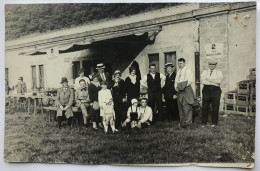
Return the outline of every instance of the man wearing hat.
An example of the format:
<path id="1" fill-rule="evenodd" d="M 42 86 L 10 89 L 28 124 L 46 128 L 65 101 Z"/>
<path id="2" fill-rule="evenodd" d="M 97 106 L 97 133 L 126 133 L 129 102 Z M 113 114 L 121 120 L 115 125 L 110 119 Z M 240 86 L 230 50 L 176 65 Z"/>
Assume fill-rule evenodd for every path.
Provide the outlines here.
<path id="1" fill-rule="evenodd" d="M 81 87 L 79 81 L 80 83 L 80 80 L 84 79 L 87 87 L 90 83 L 90 82 L 89 78 L 84 76 L 85 70 L 82 68 L 81 68 L 78 73 L 79 77 L 78 76 L 75 80 L 75 87 L 74 85 L 75 90 L 82 88 Z"/>
<path id="2" fill-rule="evenodd" d="M 74 94 L 73 90 L 69 88 L 68 83 L 68 81 L 66 77 L 62 77 L 61 81 L 60 83 L 62 84 L 62 88 L 59 89 L 57 93 L 56 103 L 58 107 L 57 112 L 57 116 L 58 120 L 59 128 L 61 127 L 61 122 L 64 115 L 65 113 L 65 117 L 68 119 L 68 123 L 69 127 L 71 125 L 72 117 L 73 117 L 72 106 L 74 98 Z"/>
<path id="3" fill-rule="evenodd" d="M 223 75 L 221 71 L 216 69 L 217 61 L 216 59 L 212 58 L 208 60 L 208 64 L 209 68 L 208 70 L 204 70 L 201 75 L 201 82 L 204 86 L 202 90 L 202 128 L 203 126 L 204 128 L 207 123 L 208 119 L 209 107 L 211 103 L 212 108 L 211 117 L 211 127 L 215 127 L 218 123 L 218 117 L 219 111 L 220 99 L 222 91 L 221 90 L 220 85 L 223 79 Z"/>
<path id="4" fill-rule="evenodd" d="M 105 67 L 103 63 L 100 63 L 99 65 L 98 63 L 96 68 L 98 71 L 98 79 L 101 84 L 102 81 L 106 81 L 108 83 L 108 87 L 110 90 L 111 86 L 111 78 L 109 73 L 105 72 L 104 71 Z"/>
<path id="5" fill-rule="evenodd" d="M 172 63 L 169 63 L 165 64 L 166 71 L 167 73 L 165 85 L 163 89 L 164 98 L 166 103 L 166 119 L 169 121 L 179 121 L 179 115 L 177 99 L 177 91 L 176 91 L 174 86 L 176 75 L 175 71 L 175 67 Z"/>
<path id="6" fill-rule="evenodd" d="M 23 77 L 21 77 L 23 76 L 19 77 L 18 81 L 19 80 L 16 86 L 15 87 L 17 88 L 17 92 L 18 94 L 22 94 L 27 93 L 26 83 L 23 81 Z"/>

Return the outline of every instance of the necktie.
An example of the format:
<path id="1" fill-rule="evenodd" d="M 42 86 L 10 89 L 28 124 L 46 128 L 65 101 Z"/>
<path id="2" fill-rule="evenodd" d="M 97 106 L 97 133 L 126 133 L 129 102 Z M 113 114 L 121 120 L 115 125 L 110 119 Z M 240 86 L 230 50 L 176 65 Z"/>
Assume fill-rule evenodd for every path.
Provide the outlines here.
<path id="1" fill-rule="evenodd" d="M 104 82 L 106 79 L 104 73 L 101 73 L 101 77 Z"/>
<path id="2" fill-rule="evenodd" d="M 180 79 L 182 74 L 182 70 L 181 68 L 180 73 L 178 79 L 180 83 Z"/>
<path id="3" fill-rule="evenodd" d="M 213 71 L 211 69 L 210 74 L 211 77 Z"/>
<path id="4" fill-rule="evenodd" d="M 106 81 L 106 78 L 104 72 L 103 75 L 104 81 Z"/>

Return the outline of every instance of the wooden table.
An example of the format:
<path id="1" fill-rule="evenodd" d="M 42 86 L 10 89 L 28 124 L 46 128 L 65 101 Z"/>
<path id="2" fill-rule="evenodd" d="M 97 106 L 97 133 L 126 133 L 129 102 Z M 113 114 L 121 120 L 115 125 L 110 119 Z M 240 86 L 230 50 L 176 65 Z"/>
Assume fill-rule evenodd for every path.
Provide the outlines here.
<path id="1" fill-rule="evenodd" d="M 27 102 L 28 102 L 27 107 L 28 110 L 28 114 L 30 114 L 31 102 L 31 98 L 33 101 L 33 114 L 35 115 L 37 112 L 37 108 L 38 108 L 37 104 L 37 100 L 40 99 L 47 98 L 55 100 L 57 98 L 50 96 L 52 97 L 46 96 L 36 96 L 25 94 L 26 95 L 19 94 L 16 94 L 12 95 L 7 95 L 6 97 L 10 99 L 11 97 L 18 98 L 26 98 Z M 43 106 L 40 106 L 40 109 L 43 110 Z"/>

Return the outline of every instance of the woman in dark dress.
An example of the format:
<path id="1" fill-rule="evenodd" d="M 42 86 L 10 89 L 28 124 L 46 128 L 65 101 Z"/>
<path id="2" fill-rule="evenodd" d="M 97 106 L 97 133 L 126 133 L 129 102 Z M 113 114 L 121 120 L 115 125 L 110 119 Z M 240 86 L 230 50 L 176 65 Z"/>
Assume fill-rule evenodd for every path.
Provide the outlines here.
<path id="1" fill-rule="evenodd" d="M 98 100 L 98 93 L 101 89 L 100 82 L 98 80 L 98 74 L 97 76 L 96 74 L 92 76 L 93 82 L 92 80 L 88 87 L 90 103 L 91 107 L 92 121 L 94 130 L 95 129 L 97 129 L 97 123 L 102 129 L 103 127 L 101 121 L 100 113 L 99 109 Z"/>
<path id="2" fill-rule="evenodd" d="M 125 95 L 124 82 L 125 81 L 121 79 L 121 72 L 118 70 L 116 70 L 114 74 L 114 79 L 112 81 L 112 93 L 114 104 L 115 116 L 116 118 L 115 123 L 115 127 L 116 129 L 120 129 L 121 127 L 123 117 L 124 109 L 124 102 L 126 102 Z"/>
<path id="3" fill-rule="evenodd" d="M 140 81 L 139 77 L 137 77 L 136 73 L 136 69 L 134 67 L 130 67 L 129 69 L 129 73 L 130 73 L 128 77 L 125 80 L 125 90 L 127 97 L 127 101 L 129 104 L 130 106 L 132 98 L 139 99 L 140 95 Z"/>

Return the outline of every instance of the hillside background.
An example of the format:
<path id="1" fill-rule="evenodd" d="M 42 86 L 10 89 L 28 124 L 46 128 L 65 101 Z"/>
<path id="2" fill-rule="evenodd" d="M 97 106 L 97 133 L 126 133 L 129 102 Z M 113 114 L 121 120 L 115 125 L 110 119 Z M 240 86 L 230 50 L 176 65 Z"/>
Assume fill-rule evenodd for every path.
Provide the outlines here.
<path id="1" fill-rule="evenodd" d="M 100 21 L 136 14 L 143 12 L 167 7 L 176 5 L 179 3 L 140 3 L 136 4 L 132 3 L 110 4 L 101 4 L 89 3 L 87 4 L 14 4 L 10 4 L 5 6 L 5 39 L 10 40 L 17 39 L 29 35 L 37 34 L 51 31 L 56 30 L 78 26 Z"/>

